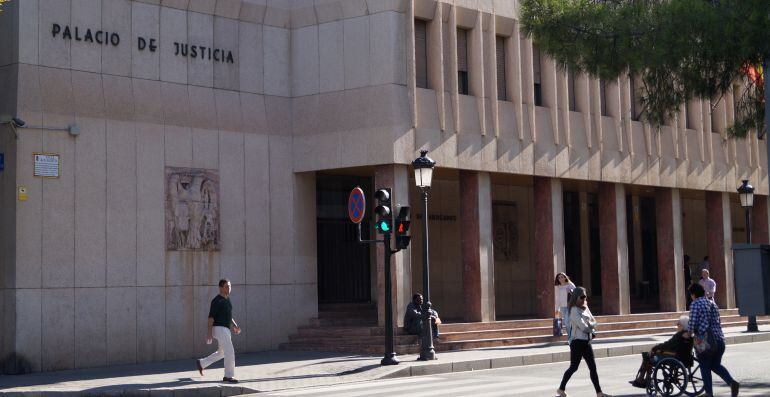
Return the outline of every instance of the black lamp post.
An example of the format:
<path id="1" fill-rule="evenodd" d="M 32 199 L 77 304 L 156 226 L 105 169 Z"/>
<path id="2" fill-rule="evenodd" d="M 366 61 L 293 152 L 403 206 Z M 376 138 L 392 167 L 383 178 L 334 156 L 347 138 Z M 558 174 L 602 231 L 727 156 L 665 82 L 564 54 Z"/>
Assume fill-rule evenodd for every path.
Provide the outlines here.
<path id="1" fill-rule="evenodd" d="M 423 330 L 421 345 L 421 352 L 418 360 L 424 361 L 437 359 L 436 358 L 432 337 L 432 325 L 430 317 L 430 313 L 431 305 L 430 301 L 429 268 L 428 235 L 428 192 L 431 186 L 433 170 L 437 162 L 427 157 L 427 150 L 421 150 L 421 156 L 414 160 L 412 164 L 414 168 L 416 184 L 421 190 L 423 201 L 423 212 L 422 216 L 423 224 L 423 292 L 424 296 L 423 305 L 421 309 L 422 316 Z"/>
<path id="2" fill-rule="evenodd" d="M 747 239 L 747 243 L 751 245 L 751 234 L 750 211 L 753 206 L 754 194 L 754 187 L 748 183 L 748 180 L 743 180 L 741 186 L 739 186 L 737 190 L 740 197 L 741 205 L 744 209 L 745 215 L 745 224 Z M 758 327 L 755 315 L 749 315 L 748 317 L 747 332 L 758 332 Z"/>

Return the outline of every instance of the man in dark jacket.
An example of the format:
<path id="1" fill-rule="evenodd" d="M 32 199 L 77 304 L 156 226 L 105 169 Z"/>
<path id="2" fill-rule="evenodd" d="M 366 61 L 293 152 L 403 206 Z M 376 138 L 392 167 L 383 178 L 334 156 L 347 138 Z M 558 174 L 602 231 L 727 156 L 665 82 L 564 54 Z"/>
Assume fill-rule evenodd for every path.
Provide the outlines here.
<path id="1" fill-rule="evenodd" d="M 422 335 L 423 326 L 422 317 L 422 305 L 424 301 L 422 295 L 418 293 L 414 293 L 412 301 L 408 305 L 404 317 L 404 329 L 408 334 L 417 335 Z M 436 311 L 430 308 L 430 314 L 433 338 L 435 339 L 439 338 L 439 334 L 437 325 L 440 324 L 440 320 Z"/>
<path id="2" fill-rule="evenodd" d="M 635 379 L 629 382 L 635 387 L 646 388 L 650 378 L 654 357 L 675 357 L 684 364 L 688 368 L 692 366 L 694 362 L 692 352 L 693 346 L 693 342 L 692 338 L 687 331 L 689 322 L 688 316 L 681 316 L 677 324 L 677 331 L 668 341 L 654 346 L 651 351 L 642 353 L 643 361 Z"/>

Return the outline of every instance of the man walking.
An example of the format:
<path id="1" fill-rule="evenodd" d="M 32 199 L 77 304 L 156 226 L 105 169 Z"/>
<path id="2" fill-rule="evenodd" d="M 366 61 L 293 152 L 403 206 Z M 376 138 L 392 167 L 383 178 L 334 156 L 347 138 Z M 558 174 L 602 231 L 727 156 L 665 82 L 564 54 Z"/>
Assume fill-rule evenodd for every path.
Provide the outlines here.
<path id="1" fill-rule="evenodd" d="M 219 280 L 219 294 L 212 300 L 208 317 L 208 327 L 206 339 L 206 344 L 212 344 L 212 338 L 217 339 L 218 346 L 218 350 L 205 358 L 197 360 L 196 362 L 199 373 L 203 376 L 203 369 L 217 361 L 224 358 L 225 370 L 223 381 L 229 383 L 238 383 L 238 380 L 234 378 L 235 364 L 234 350 L 231 338 L 231 326 L 234 333 L 239 335 L 241 331 L 232 316 L 232 305 L 229 297 L 232 289 L 231 282 L 226 279 Z"/>

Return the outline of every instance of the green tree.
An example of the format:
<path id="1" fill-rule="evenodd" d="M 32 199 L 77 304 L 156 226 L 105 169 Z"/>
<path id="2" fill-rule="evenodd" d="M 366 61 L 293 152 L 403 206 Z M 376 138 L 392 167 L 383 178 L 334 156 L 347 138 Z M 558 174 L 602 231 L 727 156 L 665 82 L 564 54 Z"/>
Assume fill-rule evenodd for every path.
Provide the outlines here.
<path id="1" fill-rule="evenodd" d="M 672 118 L 689 98 L 698 97 L 715 103 L 738 81 L 745 81 L 744 89 L 736 100 L 737 113 L 734 125 L 728 129 L 728 135 L 744 138 L 750 131 L 765 132 L 764 88 L 762 63 L 770 54 L 770 0 L 521 0 L 521 22 L 524 33 L 532 38 L 541 51 L 551 56 L 559 65 L 605 79 L 613 79 L 627 73 L 641 77 L 642 119 L 659 128 Z"/>

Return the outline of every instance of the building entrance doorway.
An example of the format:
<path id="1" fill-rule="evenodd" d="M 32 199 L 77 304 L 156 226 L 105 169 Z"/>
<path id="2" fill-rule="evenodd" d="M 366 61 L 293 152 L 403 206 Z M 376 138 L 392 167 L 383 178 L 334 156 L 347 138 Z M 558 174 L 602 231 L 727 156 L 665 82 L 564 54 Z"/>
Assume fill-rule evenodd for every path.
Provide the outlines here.
<path id="1" fill-rule="evenodd" d="M 354 303 L 365 303 L 371 301 L 371 276 L 370 245 L 357 243 L 356 225 L 349 220 L 347 213 L 347 202 L 350 191 L 358 185 L 366 192 L 371 192 L 371 178 L 364 177 L 318 174 L 316 183 L 318 299 L 319 305 Z M 368 237 L 369 219 L 363 219 L 364 238 Z"/>
<path id="2" fill-rule="evenodd" d="M 629 265 L 629 281 L 631 293 L 630 308 L 632 313 L 654 312 L 659 310 L 659 302 L 658 295 L 659 287 L 657 249 L 656 212 L 655 197 L 635 196 L 627 196 L 626 205 Z"/>

